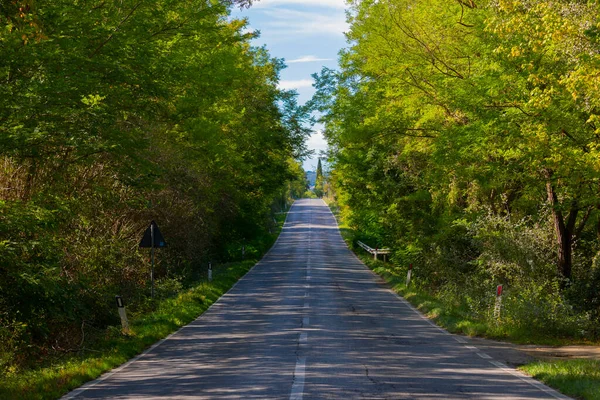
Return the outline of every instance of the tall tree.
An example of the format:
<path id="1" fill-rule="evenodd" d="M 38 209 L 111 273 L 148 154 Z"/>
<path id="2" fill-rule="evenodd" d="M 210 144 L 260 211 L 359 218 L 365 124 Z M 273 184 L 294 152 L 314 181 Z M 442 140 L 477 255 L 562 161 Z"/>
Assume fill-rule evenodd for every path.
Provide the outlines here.
<path id="1" fill-rule="evenodd" d="M 351 2 L 349 39 L 351 47 L 341 53 L 341 72 L 324 70 L 317 80 L 318 93 L 313 101 L 324 112 L 325 134 L 335 155 L 335 180 L 340 188 L 349 192 L 348 199 L 355 214 L 363 222 L 381 224 L 399 217 L 418 237 L 439 230 L 442 216 L 435 217 L 435 212 L 472 216 L 489 212 L 515 218 L 541 214 L 549 206 L 554 221 L 557 274 L 568 280 L 572 278 L 574 244 L 592 220 L 598 220 L 597 197 L 599 187 L 597 105 L 593 95 L 598 89 L 592 78 L 598 66 L 597 44 L 598 4 L 594 2 L 572 2 L 567 4 L 538 0 L 530 2 L 446 1 L 418 1 L 388 0 Z M 390 227 L 385 227 L 389 235 L 402 235 Z M 430 209 L 428 218 L 416 210 Z"/>

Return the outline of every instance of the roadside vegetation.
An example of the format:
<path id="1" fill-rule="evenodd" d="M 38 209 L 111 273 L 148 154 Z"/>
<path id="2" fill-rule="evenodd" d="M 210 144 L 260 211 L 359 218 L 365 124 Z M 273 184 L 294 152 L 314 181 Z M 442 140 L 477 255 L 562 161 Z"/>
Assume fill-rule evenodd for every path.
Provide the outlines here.
<path id="1" fill-rule="evenodd" d="M 85 346 L 72 353 L 57 353 L 43 358 L 37 366 L 6 375 L 0 381 L 0 399 L 53 400 L 129 360 L 139 354 L 158 341 L 191 322 L 205 311 L 226 292 L 255 265 L 258 259 L 254 258 L 247 260 L 218 264 L 213 267 L 213 280 L 209 282 L 206 275 L 199 281 L 192 283 L 190 287 L 169 292 L 162 286 L 156 299 L 149 300 L 144 308 L 135 307 L 127 308 L 131 332 L 123 335 L 121 325 L 111 325 L 104 329 L 95 331 L 90 338 L 85 341 Z M 285 218 L 285 213 L 276 214 L 277 224 L 272 233 L 264 237 L 256 243 L 255 256 L 261 256 L 270 248 L 281 231 Z M 117 311 L 115 306 L 112 310 L 116 316 Z"/>
<path id="2" fill-rule="evenodd" d="M 56 384 L 58 388 L 72 387 L 72 376 L 88 377 L 117 364 L 204 309 L 233 279 L 201 287 L 209 262 L 216 266 L 242 260 L 258 259 L 271 242 L 276 225 L 274 218 L 307 189 L 300 161 L 306 154 L 308 111 L 296 104 L 296 93 L 277 89 L 283 61 L 272 58 L 264 48 L 253 48 L 246 21 L 229 19 L 230 7 L 247 6 L 251 1 L 104 1 L 56 1 L 10 0 L 0 2 L 0 385 L 18 386 L 17 397 L 26 396 L 27 380 L 35 394 Z M 155 298 L 150 297 L 150 250 L 137 248 L 150 221 L 155 220 L 168 246 L 156 251 Z M 136 336 L 122 339 L 114 327 L 119 324 L 114 295 L 122 295 L 134 322 Z M 153 315 L 161 321 L 171 305 L 191 296 L 190 310 L 160 326 L 140 321 L 141 316 Z M 249 266 L 232 266 L 232 276 L 238 276 Z M 39 380 L 47 373 L 49 387 Z"/>
<path id="3" fill-rule="evenodd" d="M 475 321 L 463 329 L 524 341 L 542 338 L 594 343 L 600 339 L 600 111 L 598 77 L 600 73 L 600 6 L 599 2 L 511 1 L 420 1 L 390 0 L 350 2 L 348 48 L 341 51 L 339 71 L 324 69 L 316 78 L 317 91 L 312 103 L 321 113 L 331 151 L 326 195 L 334 199 L 345 222 L 360 240 L 372 247 L 392 248 L 390 277 L 403 277 L 412 263 L 415 295 L 429 295 L 461 315 L 460 320 Z M 494 311 L 497 285 L 504 285 L 502 312 L 498 319 Z M 451 318 L 442 310 L 438 318 Z"/>
<path id="4" fill-rule="evenodd" d="M 600 360 L 575 359 L 577 360 L 551 361 L 553 362 L 542 361 L 530 364 L 520 368 L 526 373 L 552 387 L 559 388 L 561 392 L 570 396 L 581 399 L 590 400 L 596 400 L 600 399 Z"/>
<path id="5" fill-rule="evenodd" d="M 451 331 L 528 343 L 565 344 L 596 344 L 600 339 L 600 150 L 600 3 L 591 1 L 502 1 L 389 0 L 349 2 L 348 46 L 340 54 L 339 70 L 325 69 L 315 76 L 317 91 L 312 104 L 319 111 L 330 148 L 325 196 L 332 200 L 353 239 L 374 247 L 391 248 L 390 264 L 366 262 L 427 315 Z M 504 286 L 501 314 L 495 312 L 497 285 Z M 411 287 L 404 287 L 409 265 L 413 266 Z"/>
<path id="6" fill-rule="evenodd" d="M 355 243 L 361 235 L 348 226 L 340 215 L 340 208 L 330 197 L 326 200 L 337 220 L 342 236 L 348 245 L 367 266 L 383 278 L 393 290 L 407 300 L 417 309 L 435 323 L 452 333 L 508 341 L 520 344 L 533 344 L 557 346 L 578 344 L 585 345 L 600 345 L 599 340 L 592 341 L 571 335 L 556 335 L 554 331 L 517 329 L 505 323 L 504 308 L 499 319 L 476 318 L 463 303 L 450 302 L 418 283 L 419 272 L 413 269 L 410 286 L 406 286 L 407 268 L 402 268 L 392 263 L 375 260 Z M 519 367 L 524 372 L 567 395 L 584 400 L 600 400 L 600 361 L 587 359 L 571 359 L 556 361 L 539 361 Z"/>

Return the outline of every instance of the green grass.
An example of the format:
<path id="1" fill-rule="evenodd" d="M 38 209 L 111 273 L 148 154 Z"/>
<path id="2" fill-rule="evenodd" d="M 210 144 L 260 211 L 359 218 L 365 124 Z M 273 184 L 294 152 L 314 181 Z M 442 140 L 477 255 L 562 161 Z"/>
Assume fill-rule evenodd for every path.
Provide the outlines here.
<path id="1" fill-rule="evenodd" d="M 84 353 L 42 360 L 44 367 L 28 370 L 2 377 L 0 381 L 0 399 L 38 400 L 55 399 L 110 370 L 124 363 L 133 357 L 141 353 L 153 344 L 195 319 L 205 311 L 227 291 L 256 264 L 257 260 L 247 260 L 213 267 L 213 282 L 202 282 L 172 298 L 159 301 L 155 311 L 130 320 L 131 335 L 122 335 L 120 327 L 109 327 L 93 346 Z M 261 239 L 260 247 L 266 250 L 273 244 L 283 225 L 285 214 L 276 215 L 277 225 L 276 233 Z"/>
<path id="2" fill-rule="evenodd" d="M 600 360 L 576 359 L 572 360 L 546 361 L 529 364 L 520 368 L 524 372 L 567 395 L 580 399 L 591 400 L 600 400 Z"/>

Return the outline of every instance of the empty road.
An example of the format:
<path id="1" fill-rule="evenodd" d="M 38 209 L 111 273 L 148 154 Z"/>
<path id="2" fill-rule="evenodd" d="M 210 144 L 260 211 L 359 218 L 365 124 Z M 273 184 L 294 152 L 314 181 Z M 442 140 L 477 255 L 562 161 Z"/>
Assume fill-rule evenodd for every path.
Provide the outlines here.
<path id="1" fill-rule="evenodd" d="M 334 217 L 322 200 L 298 200 L 291 209 L 285 226 L 275 246 L 235 287 L 201 317 L 131 362 L 67 395 L 64 399 L 379 399 L 542 399 L 567 398 L 543 385 L 495 361 L 460 337 L 449 334 L 431 324 L 391 291 L 348 250 L 339 233 Z"/>

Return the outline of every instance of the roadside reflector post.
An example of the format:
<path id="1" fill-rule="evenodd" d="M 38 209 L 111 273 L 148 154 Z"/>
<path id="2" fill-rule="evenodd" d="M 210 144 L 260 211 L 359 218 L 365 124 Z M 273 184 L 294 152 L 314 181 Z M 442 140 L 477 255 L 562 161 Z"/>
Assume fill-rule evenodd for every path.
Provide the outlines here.
<path id="1" fill-rule="evenodd" d="M 496 291 L 496 296 L 494 314 L 495 319 L 498 320 L 500 319 L 501 315 L 502 299 L 503 285 L 498 285 Z"/>
<path id="2" fill-rule="evenodd" d="M 212 282 L 212 264 L 213 263 L 209 262 L 208 267 L 208 278 L 209 282 Z"/>
<path id="3" fill-rule="evenodd" d="M 117 295 L 115 298 L 119 314 L 121 320 L 122 328 L 122 332 L 125 334 L 129 334 L 130 330 L 124 304 L 122 297 Z"/>
<path id="4" fill-rule="evenodd" d="M 406 286 L 407 288 L 410 284 L 412 274 L 412 270 L 413 266 L 412 264 L 413 263 L 409 264 L 409 268 L 407 274 L 406 282 Z"/>

